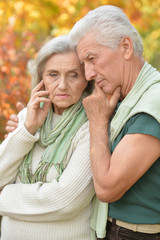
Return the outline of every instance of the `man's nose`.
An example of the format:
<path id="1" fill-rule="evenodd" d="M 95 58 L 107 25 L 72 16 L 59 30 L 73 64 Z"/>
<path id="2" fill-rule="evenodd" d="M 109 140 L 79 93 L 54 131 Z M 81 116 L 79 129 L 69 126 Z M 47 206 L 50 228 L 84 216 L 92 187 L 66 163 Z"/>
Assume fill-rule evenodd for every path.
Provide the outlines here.
<path id="1" fill-rule="evenodd" d="M 90 81 L 94 79 L 96 75 L 96 71 L 93 69 L 94 68 L 88 65 L 85 65 L 85 76 L 88 82 L 89 81 Z"/>

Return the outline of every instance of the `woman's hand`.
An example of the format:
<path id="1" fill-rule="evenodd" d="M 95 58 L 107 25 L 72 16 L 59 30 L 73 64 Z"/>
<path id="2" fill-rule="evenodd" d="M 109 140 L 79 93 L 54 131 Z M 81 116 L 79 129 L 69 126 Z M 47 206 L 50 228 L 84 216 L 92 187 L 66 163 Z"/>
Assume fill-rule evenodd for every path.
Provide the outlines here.
<path id="1" fill-rule="evenodd" d="M 39 128 L 42 126 L 45 120 L 48 113 L 49 109 L 51 105 L 51 102 L 49 98 L 46 98 L 49 96 L 49 92 L 45 90 L 43 89 L 45 89 L 44 85 L 43 80 L 32 90 L 30 100 L 27 106 L 27 114 L 25 122 L 25 125 L 27 129 L 30 133 L 34 135 L 38 129 Z M 43 102 L 44 102 L 44 104 L 42 108 L 40 107 L 40 103 Z"/>
<path id="2" fill-rule="evenodd" d="M 10 115 L 9 119 L 6 124 L 5 131 L 6 129 L 7 135 L 6 133 L 4 137 L 5 139 L 8 135 L 8 133 L 10 133 L 14 131 L 18 126 L 18 118 L 16 114 L 11 114 L 13 115 Z M 16 105 L 16 107 L 19 113 L 24 107 L 25 107 L 22 102 L 18 102 Z"/>
<path id="3" fill-rule="evenodd" d="M 95 84 L 95 88 L 92 94 L 83 100 L 83 104 L 85 108 L 90 124 L 96 124 L 94 125 L 101 124 L 108 124 L 109 121 L 114 112 L 115 109 L 118 101 L 120 97 L 120 88 L 118 87 L 110 97 L 110 98 L 107 97 L 102 90 L 97 84 Z"/>

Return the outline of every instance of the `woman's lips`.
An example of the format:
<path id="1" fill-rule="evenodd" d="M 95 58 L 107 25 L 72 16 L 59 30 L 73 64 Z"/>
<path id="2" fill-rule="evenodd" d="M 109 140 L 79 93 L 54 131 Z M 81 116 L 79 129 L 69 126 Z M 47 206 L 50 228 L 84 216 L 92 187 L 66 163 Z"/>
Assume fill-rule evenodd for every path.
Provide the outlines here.
<path id="1" fill-rule="evenodd" d="M 68 98 L 70 96 L 67 94 L 57 94 L 57 98 L 58 97 L 62 99 Z"/>

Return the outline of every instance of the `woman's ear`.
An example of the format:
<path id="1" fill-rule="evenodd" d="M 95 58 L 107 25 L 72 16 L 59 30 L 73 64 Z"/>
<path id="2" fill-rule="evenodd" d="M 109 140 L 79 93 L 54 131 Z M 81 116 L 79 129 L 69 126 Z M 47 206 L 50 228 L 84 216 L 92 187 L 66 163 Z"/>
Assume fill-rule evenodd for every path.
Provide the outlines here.
<path id="1" fill-rule="evenodd" d="M 120 48 L 125 60 L 128 60 L 132 57 L 133 53 L 133 43 L 130 37 L 126 36 L 127 37 L 123 37 L 120 44 Z"/>

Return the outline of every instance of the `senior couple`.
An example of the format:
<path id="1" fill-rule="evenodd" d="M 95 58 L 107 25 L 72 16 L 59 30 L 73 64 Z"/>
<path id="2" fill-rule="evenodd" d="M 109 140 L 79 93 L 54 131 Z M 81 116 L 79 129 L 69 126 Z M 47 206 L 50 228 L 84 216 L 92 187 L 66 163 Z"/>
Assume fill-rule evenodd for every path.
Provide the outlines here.
<path id="1" fill-rule="evenodd" d="M 160 240 L 160 183 L 159 179 L 160 173 L 160 73 L 143 59 L 143 46 L 141 37 L 120 8 L 113 6 L 105 5 L 89 12 L 86 16 L 76 23 L 68 36 L 61 36 L 50 41 L 41 48 L 35 60 L 29 63 L 29 68 L 32 75 L 33 87 L 29 104 L 16 116 L 11 116 L 6 128 L 9 134 L 0 146 L 0 213 L 3 217 L 2 222 L 2 240 L 90 240 L 94 239 L 117 240 Z M 23 108 L 19 103 L 19 109 Z"/>

